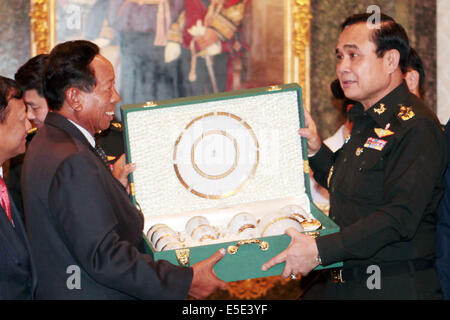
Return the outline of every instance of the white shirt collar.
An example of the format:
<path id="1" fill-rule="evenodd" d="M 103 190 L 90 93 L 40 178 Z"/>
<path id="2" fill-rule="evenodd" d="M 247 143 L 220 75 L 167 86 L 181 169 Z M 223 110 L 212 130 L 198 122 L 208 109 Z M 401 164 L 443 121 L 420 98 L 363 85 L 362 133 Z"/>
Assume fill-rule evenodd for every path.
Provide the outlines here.
<path id="1" fill-rule="evenodd" d="M 73 121 L 69 119 L 66 120 L 68 120 L 77 127 L 86 138 L 93 148 L 95 148 L 96 142 L 95 143 L 95 138 L 84 128 Z"/>

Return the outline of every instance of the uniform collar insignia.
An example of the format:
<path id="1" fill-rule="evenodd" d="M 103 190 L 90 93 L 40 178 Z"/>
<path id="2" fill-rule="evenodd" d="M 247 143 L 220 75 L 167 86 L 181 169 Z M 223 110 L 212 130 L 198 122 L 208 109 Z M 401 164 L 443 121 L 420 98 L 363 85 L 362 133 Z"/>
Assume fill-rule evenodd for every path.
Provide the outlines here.
<path id="1" fill-rule="evenodd" d="M 122 127 L 120 123 L 116 122 L 111 122 L 111 125 L 117 128 L 121 129 Z"/>
<path id="2" fill-rule="evenodd" d="M 400 105 L 400 112 L 398 113 L 398 117 L 405 121 L 406 121 L 414 117 L 415 115 L 415 114 L 412 107 L 407 107 L 403 105 Z"/>
<path id="3" fill-rule="evenodd" d="M 378 114 L 379 115 L 380 115 L 386 111 L 387 110 L 384 104 L 382 103 L 381 102 L 379 108 L 374 108 L 374 112 Z"/>

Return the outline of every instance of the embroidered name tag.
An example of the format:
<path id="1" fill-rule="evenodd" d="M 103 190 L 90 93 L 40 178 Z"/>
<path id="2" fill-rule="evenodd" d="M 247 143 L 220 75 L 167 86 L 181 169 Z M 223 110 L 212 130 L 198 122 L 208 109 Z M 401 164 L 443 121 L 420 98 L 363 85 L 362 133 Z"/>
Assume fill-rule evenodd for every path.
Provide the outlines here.
<path id="1" fill-rule="evenodd" d="M 368 138 L 364 146 L 364 147 L 374 149 L 380 151 L 383 149 L 387 142 L 386 140 L 378 139 L 370 137 L 371 138 Z"/>

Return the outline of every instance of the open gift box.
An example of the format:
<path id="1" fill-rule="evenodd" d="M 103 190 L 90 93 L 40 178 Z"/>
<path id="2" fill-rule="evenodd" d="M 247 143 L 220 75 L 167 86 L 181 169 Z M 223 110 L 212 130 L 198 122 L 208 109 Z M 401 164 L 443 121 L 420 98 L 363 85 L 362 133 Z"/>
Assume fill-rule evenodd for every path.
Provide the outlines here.
<path id="1" fill-rule="evenodd" d="M 309 235 L 315 237 L 339 231 L 339 227 L 312 203 L 310 193 L 306 140 L 298 135 L 298 130 L 304 123 L 301 89 L 296 83 L 277 86 L 123 106 L 121 110 L 123 120 L 128 161 L 137 164 L 135 172 L 130 175 L 131 197 L 135 205 L 142 210 L 145 218 L 144 238 L 147 251 L 156 260 L 163 259 L 175 264 L 192 265 L 210 256 L 222 247 L 228 252 L 216 265 L 214 270 L 219 278 L 225 281 L 232 281 L 277 275 L 281 274 L 284 264 L 276 266 L 265 272 L 261 270 L 262 265 L 289 245 L 290 237 L 284 234 L 285 227 L 293 227 Z M 240 218 L 231 222 L 234 216 L 244 212 L 247 218 Z M 326 267 L 336 267 L 342 264 L 338 263 Z"/>

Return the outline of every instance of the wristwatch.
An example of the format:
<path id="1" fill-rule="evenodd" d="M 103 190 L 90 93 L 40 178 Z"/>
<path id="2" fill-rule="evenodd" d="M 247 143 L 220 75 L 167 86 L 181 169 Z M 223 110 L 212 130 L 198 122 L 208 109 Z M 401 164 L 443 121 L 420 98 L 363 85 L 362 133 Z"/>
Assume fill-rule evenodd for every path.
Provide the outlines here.
<path id="1" fill-rule="evenodd" d="M 316 258 L 316 262 L 320 265 L 322 265 L 322 261 L 319 252 Z"/>

